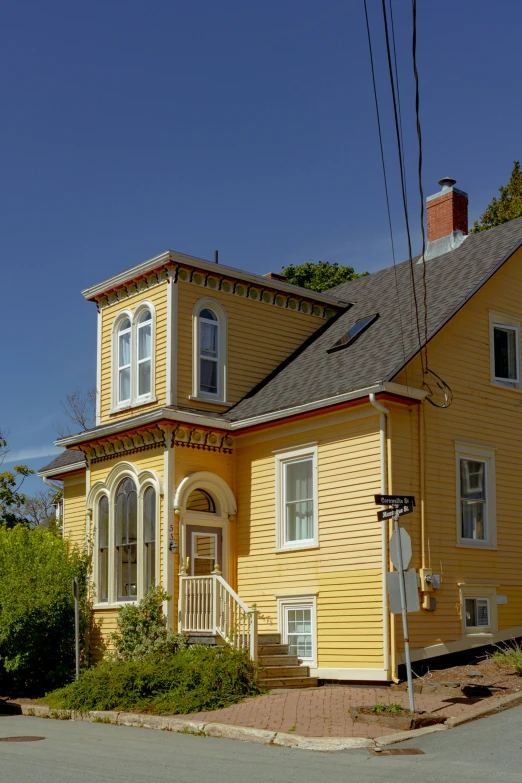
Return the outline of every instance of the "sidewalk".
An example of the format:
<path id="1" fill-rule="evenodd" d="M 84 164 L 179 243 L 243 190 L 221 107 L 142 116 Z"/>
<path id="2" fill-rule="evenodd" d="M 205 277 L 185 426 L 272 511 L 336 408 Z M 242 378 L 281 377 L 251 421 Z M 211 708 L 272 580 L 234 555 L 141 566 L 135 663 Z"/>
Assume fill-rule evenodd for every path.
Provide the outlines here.
<path id="1" fill-rule="evenodd" d="M 183 719 L 218 723 L 281 732 L 289 732 L 306 737 L 365 737 L 370 738 L 397 733 L 397 729 L 358 722 L 354 724 L 349 713 L 349 707 L 396 703 L 408 708 L 408 698 L 406 693 L 392 691 L 385 687 L 337 687 L 322 687 L 271 694 L 248 699 L 239 704 L 219 710 L 184 715 Z M 470 699 L 463 697 L 426 696 L 415 694 L 415 710 L 439 713 L 447 718 L 460 715 L 475 708 L 492 702 L 494 697 L 482 699 Z"/>

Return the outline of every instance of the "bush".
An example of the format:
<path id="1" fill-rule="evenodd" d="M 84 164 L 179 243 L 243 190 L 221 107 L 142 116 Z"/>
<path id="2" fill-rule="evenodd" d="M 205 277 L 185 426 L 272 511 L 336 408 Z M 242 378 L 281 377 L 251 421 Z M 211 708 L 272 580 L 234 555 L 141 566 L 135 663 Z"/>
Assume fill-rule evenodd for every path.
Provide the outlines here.
<path id="1" fill-rule="evenodd" d="M 44 701 L 52 707 L 81 711 L 98 710 L 134 710 L 168 714 L 181 714 L 222 708 L 238 702 L 246 697 L 260 694 L 264 691 L 257 678 L 258 666 L 250 660 L 246 652 L 227 647 L 214 648 L 201 646 L 194 646 L 179 651 L 171 656 L 152 654 L 139 661 L 106 661 L 82 674 L 79 680 L 47 696 Z"/>
<path id="2" fill-rule="evenodd" d="M 507 644 L 503 647 L 499 647 L 491 656 L 492 659 L 499 664 L 509 665 L 518 675 L 522 675 L 522 646 L 513 640 L 510 644 Z"/>
<path id="3" fill-rule="evenodd" d="M 140 660 L 151 654 L 161 655 L 174 653 L 186 646 L 185 637 L 172 632 L 167 628 L 162 609 L 162 601 L 171 600 L 161 586 L 151 588 L 141 601 L 137 603 L 130 603 L 120 609 L 117 617 L 118 632 L 110 634 L 114 650 L 107 655 L 108 659 L 124 661 Z"/>
<path id="4" fill-rule="evenodd" d="M 87 558 L 52 532 L 42 528 L 31 529 L 18 525 L 11 529 L 0 527 L 0 692 L 4 694 L 38 695 L 69 680 L 74 675 L 74 603 L 72 591 L 72 579 L 78 576 L 81 601 L 81 631 L 84 639 L 88 620 L 86 597 Z"/>

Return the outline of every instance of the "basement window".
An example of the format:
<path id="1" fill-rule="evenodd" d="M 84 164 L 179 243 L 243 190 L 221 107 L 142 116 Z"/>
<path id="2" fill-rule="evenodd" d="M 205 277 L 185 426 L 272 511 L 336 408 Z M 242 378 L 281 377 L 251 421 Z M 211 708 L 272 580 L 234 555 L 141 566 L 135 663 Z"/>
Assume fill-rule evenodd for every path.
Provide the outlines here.
<path id="1" fill-rule="evenodd" d="M 486 598 L 465 598 L 465 622 L 466 628 L 489 628 L 489 600 Z"/>
<path id="2" fill-rule="evenodd" d="M 379 313 L 360 319 L 346 332 L 337 340 L 331 348 L 327 350 L 327 353 L 332 353 L 345 348 L 352 344 L 368 327 L 378 319 Z"/>

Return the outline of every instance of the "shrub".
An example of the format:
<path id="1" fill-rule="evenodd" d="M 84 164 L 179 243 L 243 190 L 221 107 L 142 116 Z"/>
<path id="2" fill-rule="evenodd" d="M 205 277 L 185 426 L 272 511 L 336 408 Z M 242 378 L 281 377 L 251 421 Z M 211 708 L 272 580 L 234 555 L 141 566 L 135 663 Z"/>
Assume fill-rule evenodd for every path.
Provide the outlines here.
<path id="1" fill-rule="evenodd" d="M 183 714 L 226 707 L 243 699 L 264 692 L 263 688 L 258 682 L 258 666 L 249 659 L 246 652 L 227 647 L 214 648 L 201 646 L 194 646 L 179 651 L 171 656 L 152 654 L 140 660 L 108 660 L 83 673 L 78 681 L 48 695 L 44 701 L 52 707 L 78 711 L 101 710 L 136 710 L 154 713 Z"/>
<path id="2" fill-rule="evenodd" d="M 0 527 L 0 690 L 5 694 L 38 695 L 69 680 L 74 673 L 74 603 L 72 591 L 72 579 L 78 576 L 81 601 L 81 628 L 83 640 L 87 626 L 86 580 L 87 558 L 54 533 L 42 528 L 31 529 L 18 525 L 11 529 Z"/>
<path id="3" fill-rule="evenodd" d="M 162 602 L 171 599 L 159 585 L 151 588 L 141 601 L 137 603 L 130 603 L 120 608 L 117 619 L 118 631 L 111 634 L 113 649 L 108 655 L 108 659 L 124 661 L 140 660 L 151 654 L 172 654 L 186 646 L 185 639 L 182 635 L 173 633 L 167 628 L 162 609 Z"/>
<path id="4" fill-rule="evenodd" d="M 500 664 L 505 664 L 510 666 L 518 675 L 522 675 L 522 645 L 518 644 L 514 639 L 503 647 L 499 647 L 491 656 L 494 661 Z"/>

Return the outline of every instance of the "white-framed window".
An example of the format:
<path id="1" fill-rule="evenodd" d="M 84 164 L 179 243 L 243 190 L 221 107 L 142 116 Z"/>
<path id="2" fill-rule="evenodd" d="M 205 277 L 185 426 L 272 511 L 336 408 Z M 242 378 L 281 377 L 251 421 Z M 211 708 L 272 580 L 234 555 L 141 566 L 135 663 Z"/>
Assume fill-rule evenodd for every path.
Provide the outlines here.
<path id="1" fill-rule="evenodd" d="M 128 317 L 124 317 L 119 321 L 117 333 L 117 405 L 131 402 L 131 367 L 132 345 L 132 335 L 131 322 Z"/>
<path id="2" fill-rule="evenodd" d="M 135 311 L 125 310 L 116 317 L 113 328 L 113 362 L 112 385 L 112 412 L 154 401 L 154 353 L 155 331 L 155 310 L 150 302 L 141 302 Z"/>
<path id="3" fill-rule="evenodd" d="M 464 546 L 491 547 L 496 547 L 496 501 L 495 454 L 493 450 L 466 444 L 456 444 L 457 502 L 457 543 Z"/>
<path id="4" fill-rule="evenodd" d="M 317 447 L 313 446 L 276 455 L 276 546 L 278 550 L 310 548 L 318 545 L 318 493 L 317 470 Z"/>
<path id="5" fill-rule="evenodd" d="M 136 380 L 137 390 L 137 398 L 150 397 L 152 389 L 152 315 L 150 309 L 146 308 L 140 312 L 137 323 L 137 334 L 136 338 L 137 346 L 137 376 Z"/>
<path id="6" fill-rule="evenodd" d="M 491 372 L 492 382 L 505 388 L 520 389 L 520 321 L 511 317 L 490 311 Z"/>
<path id="7" fill-rule="evenodd" d="M 300 596 L 277 596 L 278 608 L 279 627 L 283 644 L 288 645 L 289 655 L 298 657 L 304 665 L 317 667 L 317 645 L 316 640 L 317 636 L 316 619 L 316 595 L 302 595 Z"/>
<path id="8" fill-rule="evenodd" d="M 498 629 L 497 610 L 497 599 L 495 587 L 463 584 L 460 589 L 462 624 L 462 631 L 464 635 L 485 634 L 489 634 L 493 633 Z"/>
<path id="9" fill-rule="evenodd" d="M 202 299 L 196 304 L 193 314 L 193 389 L 192 398 L 226 403 L 227 389 L 227 318 L 223 307 L 216 301 L 209 299 Z"/>
<path id="10" fill-rule="evenodd" d="M 94 602 L 99 607 L 117 607 L 129 601 L 141 600 L 150 587 L 159 582 L 159 529 L 161 481 L 153 471 L 146 470 L 140 472 L 129 462 L 120 462 L 110 472 L 105 481 L 97 481 L 90 489 L 87 500 L 87 507 L 93 516 L 93 566 Z"/>

